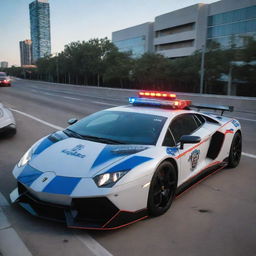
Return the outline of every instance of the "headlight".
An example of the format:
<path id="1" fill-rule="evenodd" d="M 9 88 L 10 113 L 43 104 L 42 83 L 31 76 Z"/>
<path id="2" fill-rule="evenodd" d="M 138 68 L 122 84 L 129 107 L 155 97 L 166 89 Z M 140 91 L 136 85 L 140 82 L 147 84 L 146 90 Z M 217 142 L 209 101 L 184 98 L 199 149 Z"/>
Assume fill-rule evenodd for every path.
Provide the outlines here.
<path id="1" fill-rule="evenodd" d="M 94 180 L 98 187 L 111 187 L 120 179 L 128 172 L 126 171 L 118 171 L 120 172 L 108 173 L 102 174 L 94 177 Z"/>
<path id="2" fill-rule="evenodd" d="M 39 145 L 47 136 L 46 136 L 42 138 L 33 144 L 28 151 L 24 154 L 20 160 L 17 165 L 19 167 L 21 167 L 27 164 L 31 159 L 34 153 Z"/>
<path id="3" fill-rule="evenodd" d="M 33 153 L 33 147 L 31 147 L 22 157 L 18 163 L 17 166 L 20 167 L 24 166 L 25 165 L 31 160 Z"/>

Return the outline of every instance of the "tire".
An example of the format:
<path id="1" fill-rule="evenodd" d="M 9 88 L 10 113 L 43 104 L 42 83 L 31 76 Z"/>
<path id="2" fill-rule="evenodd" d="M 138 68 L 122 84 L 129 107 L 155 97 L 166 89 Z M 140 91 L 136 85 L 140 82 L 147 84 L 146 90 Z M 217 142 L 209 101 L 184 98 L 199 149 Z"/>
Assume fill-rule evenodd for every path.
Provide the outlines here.
<path id="1" fill-rule="evenodd" d="M 228 161 L 228 167 L 233 168 L 235 168 L 239 163 L 241 158 L 242 146 L 242 136 L 240 132 L 236 132 L 233 138 L 232 143 L 230 149 L 230 151 Z"/>
<path id="2" fill-rule="evenodd" d="M 155 216 L 159 216 L 165 213 L 170 207 L 175 196 L 176 189 L 177 185 L 177 173 L 174 167 L 170 162 L 164 161 L 159 166 L 155 172 L 152 178 L 150 187 L 149 191 L 148 202 L 148 209 L 149 215 L 155 217 Z"/>

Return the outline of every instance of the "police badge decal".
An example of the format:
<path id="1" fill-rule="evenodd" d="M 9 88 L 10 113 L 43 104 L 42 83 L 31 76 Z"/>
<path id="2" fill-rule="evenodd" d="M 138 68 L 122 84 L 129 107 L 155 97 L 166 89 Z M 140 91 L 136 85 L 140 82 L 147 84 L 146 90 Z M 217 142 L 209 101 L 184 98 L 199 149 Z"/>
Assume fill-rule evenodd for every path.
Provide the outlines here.
<path id="1" fill-rule="evenodd" d="M 200 152 L 200 150 L 197 150 L 197 149 L 193 151 L 190 156 L 188 160 L 189 161 L 191 161 L 191 171 L 195 171 L 194 170 L 196 167 L 198 163 Z"/>

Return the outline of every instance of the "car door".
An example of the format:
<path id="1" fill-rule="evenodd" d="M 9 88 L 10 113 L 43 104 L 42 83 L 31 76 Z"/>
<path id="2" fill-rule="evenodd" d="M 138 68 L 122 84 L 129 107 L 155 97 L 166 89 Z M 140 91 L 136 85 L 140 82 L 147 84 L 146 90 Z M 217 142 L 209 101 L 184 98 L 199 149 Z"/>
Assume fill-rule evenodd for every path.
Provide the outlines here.
<path id="1" fill-rule="evenodd" d="M 209 146 L 210 136 L 210 132 L 204 128 L 204 119 L 199 117 L 196 114 L 190 113 L 187 114 L 182 114 L 174 118 L 171 123 L 168 130 L 169 136 L 173 142 L 179 149 L 179 153 L 176 157 L 179 165 L 179 177 L 178 181 L 179 185 L 183 183 L 190 178 L 194 176 L 207 166 L 206 156 Z M 192 144 L 185 144 L 183 149 L 180 149 L 180 138 L 184 135 L 192 135 L 201 137 L 201 142 Z"/>

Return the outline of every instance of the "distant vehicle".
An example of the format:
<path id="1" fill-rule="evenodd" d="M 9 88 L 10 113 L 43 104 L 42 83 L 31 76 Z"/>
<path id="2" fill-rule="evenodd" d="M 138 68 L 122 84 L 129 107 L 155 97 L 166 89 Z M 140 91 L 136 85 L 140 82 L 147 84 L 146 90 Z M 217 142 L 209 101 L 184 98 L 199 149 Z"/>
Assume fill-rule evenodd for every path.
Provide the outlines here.
<path id="1" fill-rule="evenodd" d="M 4 134 L 15 134 L 16 132 L 16 123 L 13 116 L 11 112 L 8 108 L 4 107 L 2 103 L 0 103 L 0 136 L 2 136 Z"/>
<path id="2" fill-rule="evenodd" d="M 0 72 L 0 86 L 4 86 L 2 87 L 7 86 L 11 87 L 9 86 L 11 86 L 11 81 L 9 76 L 4 72 Z"/>
<path id="3" fill-rule="evenodd" d="M 13 174 L 17 181 L 17 187 L 11 194 L 11 200 L 18 203 L 33 215 L 47 219 L 65 222 L 68 227 L 73 228 L 107 230 L 119 228 L 150 216 L 158 216 L 164 214 L 169 208 L 174 198 L 195 183 L 225 166 L 236 167 L 239 163 L 241 155 L 242 140 L 241 127 L 238 120 L 220 115 L 195 111 L 191 108 L 225 111 L 233 111 L 233 107 L 227 106 L 205 105 L 193 105 L 187 100 L 178 100 L 173 93 L 149 91 L 140 91 L 138 97 L 130 97 L 131 106 L 122 106 L 101 111 L 86 117 L 78 122 L 75 118 L 68 121 L 72 125 L 62 131 L 58 131 L 39 140 L 25 153 L 13 170 Z"/>

